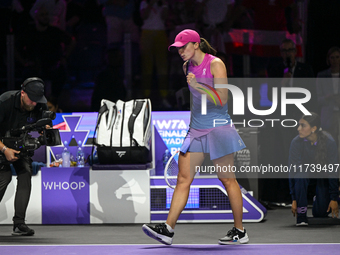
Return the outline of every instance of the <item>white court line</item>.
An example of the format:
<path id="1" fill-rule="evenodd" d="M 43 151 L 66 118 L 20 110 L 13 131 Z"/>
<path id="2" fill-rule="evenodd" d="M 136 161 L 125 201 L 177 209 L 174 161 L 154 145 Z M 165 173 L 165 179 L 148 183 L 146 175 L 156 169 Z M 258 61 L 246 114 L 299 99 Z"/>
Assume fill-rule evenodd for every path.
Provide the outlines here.
<path id="1" fill-rule="evenodd" d="M 27 247 L 36 246 L 34 247 L 39 246 L 45 247 L 56 246 L 60 247 L 61 246 L 68 246 L 66 247 L 73 246 L 150 246 L 150 245 L 154 246 L 155 245 L 164 246 L 166 245 L 159 244 L 155 243 L 157 244 L 69 244 L 71 245 L 65 244 L 60 244 L 40 245 L 1 245 L 0 248 L 3 246 L 11 246 L 15 247 L 20 246 L 29 246 Z M 255 245 L 257 246 L 264 245 L 340 245 L 340 243 L 267 243 L 269 244 L 263 243 L 259 244 L 255 244 L 247 243 L 249 244 L 236 245 L 239 246 L 251 246 Z M 210 246 L 208 245 L 215 246 L 223 246 L 228 247 L 227 245 L 213 244 L 173 244 L 170 246 Z"/>

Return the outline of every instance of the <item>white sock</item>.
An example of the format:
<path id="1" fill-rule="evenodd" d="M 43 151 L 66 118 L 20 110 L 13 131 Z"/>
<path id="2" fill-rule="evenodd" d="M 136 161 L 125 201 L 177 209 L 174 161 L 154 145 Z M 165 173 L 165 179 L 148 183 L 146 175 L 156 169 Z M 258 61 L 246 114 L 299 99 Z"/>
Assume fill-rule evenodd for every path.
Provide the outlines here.
<path id="1" fill-rule="evenodd" d="M 238 230 L 243 233 L 244 233 L 244 227 L 243 230 L 241 230 L 237 228 L 237 230 Z"/>
<path id="2" fill-rule="evenodd" d="M 172 229 L 172 227 L 166 223 L 164 224 L 166 225 L 168 230 L 170 233 L 174 233 L 174 229 Z"/>

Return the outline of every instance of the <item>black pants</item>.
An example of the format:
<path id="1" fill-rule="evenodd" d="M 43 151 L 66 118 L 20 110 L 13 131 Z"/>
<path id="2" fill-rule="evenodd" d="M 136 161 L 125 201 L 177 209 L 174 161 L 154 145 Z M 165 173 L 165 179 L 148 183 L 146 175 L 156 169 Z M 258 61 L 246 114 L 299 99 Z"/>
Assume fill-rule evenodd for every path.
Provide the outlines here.
<path id="1" fill-rule="evenodd" d="M 25 223 L 26 212 L 30 197 L 31 189 L 32 164 L 32 159 L 28 157 L 23 157 L 13 163 L 17 176 L 17 185 L 14 204 L 15 214 L 13 218 L 14 224 Z M 12 179 L 12 173 L 9 165 L 0 166 L 0 203 L 4 195 L 8 185 Z"/>
<path id="2" fill-rule="evenodd" d="M 307 196 L 308 184 L 316 184 L 316 195 L 313 202 L 313 206 L 312 213 L 314 217 L 327 217 L 328 213 L 327 210 L 330 202 L 329 185 L 329 179 L 317 179 L 299 178 L 295 178 L 295 194 L 297 203 L 297 207 L 306 207 L 307 209 L 308 203 Z"/>

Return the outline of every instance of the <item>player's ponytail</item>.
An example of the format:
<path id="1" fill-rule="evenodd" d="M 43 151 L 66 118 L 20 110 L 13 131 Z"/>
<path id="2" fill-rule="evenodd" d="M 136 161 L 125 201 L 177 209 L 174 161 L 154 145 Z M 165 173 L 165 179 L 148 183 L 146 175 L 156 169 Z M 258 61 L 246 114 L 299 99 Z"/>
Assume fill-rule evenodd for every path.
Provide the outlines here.
<path id="1" fill-rule="evenodd" d="M 210 54 L 215 56 L 217 52 L 209 43 L 206 39 L 202 38 L 199 39 L 201 40 L 199 45 L 200 49 L 202 52 Z"/>

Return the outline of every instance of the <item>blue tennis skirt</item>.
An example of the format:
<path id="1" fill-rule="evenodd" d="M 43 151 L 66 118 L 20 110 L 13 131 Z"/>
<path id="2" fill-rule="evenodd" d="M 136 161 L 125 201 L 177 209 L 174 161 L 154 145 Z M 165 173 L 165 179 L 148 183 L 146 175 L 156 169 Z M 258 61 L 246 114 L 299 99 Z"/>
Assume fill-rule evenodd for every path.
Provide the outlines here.
<path id="1" fill-rule="evenodd" d="M 191 152 L 197 152 L 210 153 L 210 160 L 216 159 L 235 152 L 241 150 L 246 147 L 242 139 L 239 135 L 237 131 L 234 126 L 227 125 L 217 127 L 208 129 L 196 129 L 190 128 L 180 150 L 182 153 Z"/>

